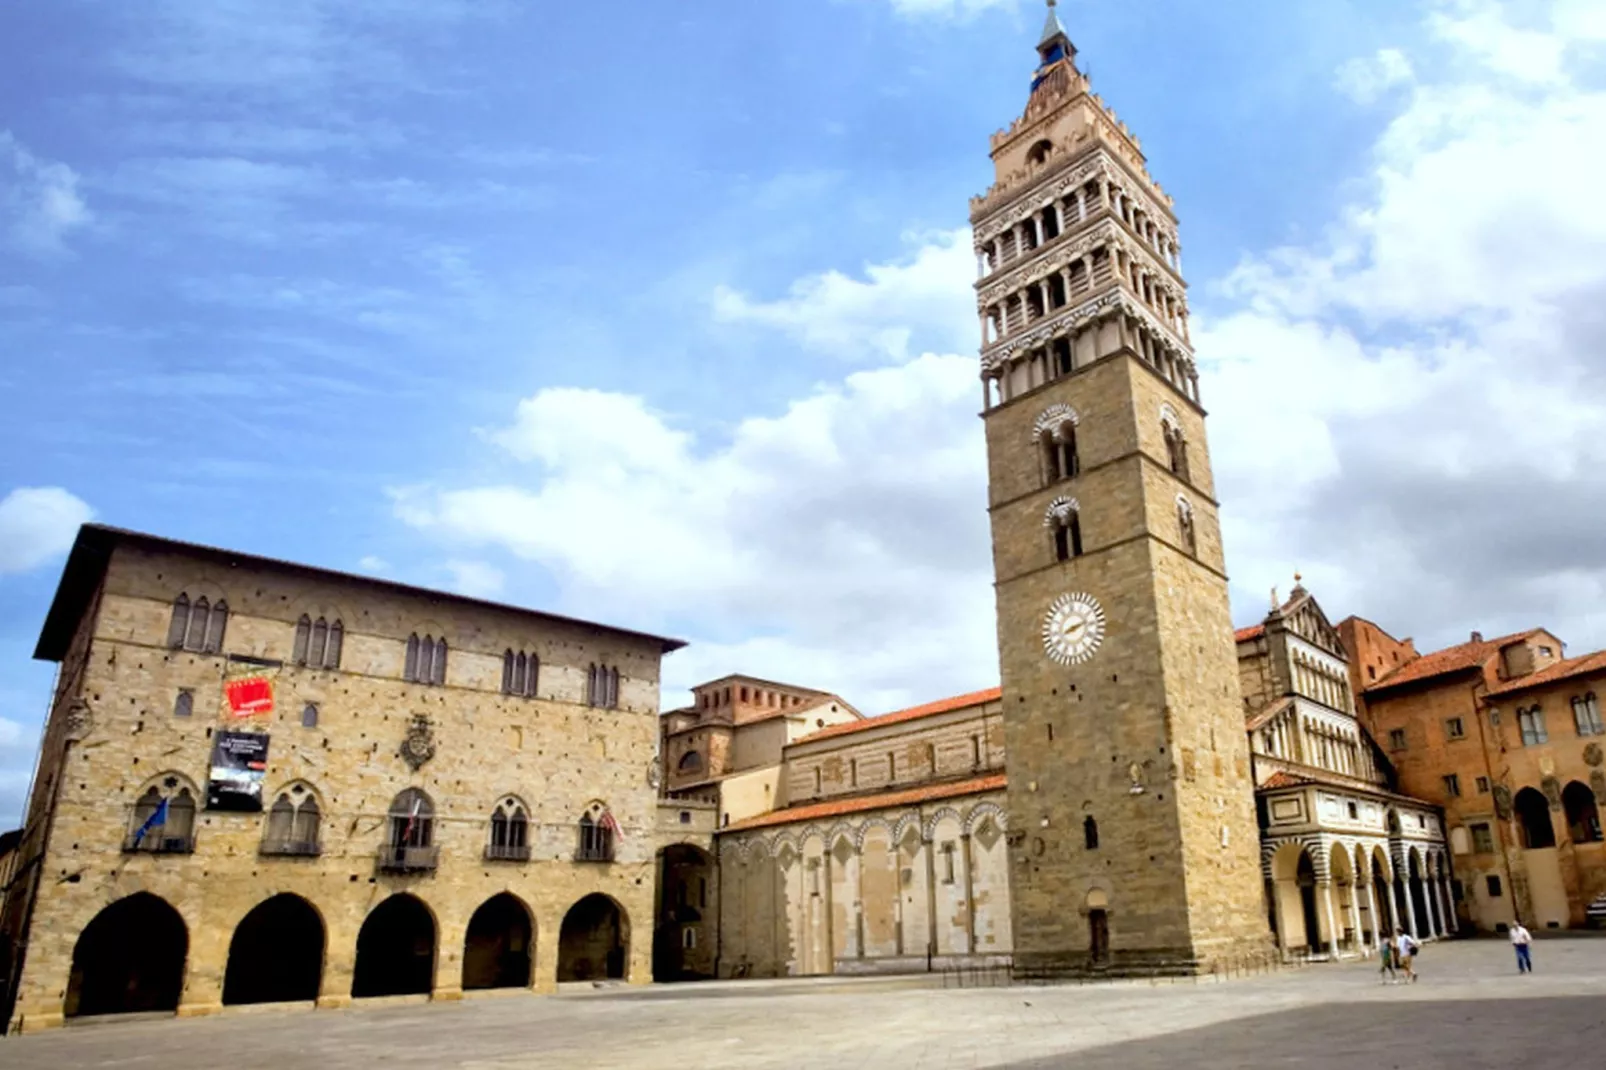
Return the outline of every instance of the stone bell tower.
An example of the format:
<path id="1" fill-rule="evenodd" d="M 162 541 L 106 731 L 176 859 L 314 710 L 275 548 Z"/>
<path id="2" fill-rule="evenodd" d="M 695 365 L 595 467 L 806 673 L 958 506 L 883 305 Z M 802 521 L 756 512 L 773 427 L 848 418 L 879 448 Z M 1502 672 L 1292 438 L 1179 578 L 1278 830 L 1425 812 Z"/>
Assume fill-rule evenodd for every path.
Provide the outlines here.
<path id="1" fill-rule="evenodd" d="M 1270 954 L 1249 759 L 1217 513 L 1171 199 L 1149 176 L 1139 142 L 1091 88 L 1051 1 L 1025 114 L 990 140 L 997 182 L 971 205 L 980 270 L 979 297 L 998 626 L 1008 754 L 1012 900 L 1016 969 L 1027 975 L 1189 973 Z"/>

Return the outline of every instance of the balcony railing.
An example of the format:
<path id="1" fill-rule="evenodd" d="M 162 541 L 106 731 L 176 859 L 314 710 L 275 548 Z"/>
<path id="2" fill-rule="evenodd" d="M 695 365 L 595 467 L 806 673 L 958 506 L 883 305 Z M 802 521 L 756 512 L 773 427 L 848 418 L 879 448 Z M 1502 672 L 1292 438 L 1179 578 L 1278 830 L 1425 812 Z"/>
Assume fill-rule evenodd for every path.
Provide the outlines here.
<path id="1" fill-rule="evenodd" d="M 587 844 L 579 846 L 574 856 L 575 862 L 609 863 L 614 862 L 614 852 L 611 844 Z"/>
<path id="2" fill-rule="evenodd" d="M 259 847 L 259 854 L 266 856 L 314 857 L 321 855 L 321 846 L 317 841 L 281 840 L 263 840 Z"/>
<path id="3" fill-rule="evenodd" d="M 180 836 L 165 836 L 148 832 L 142 839 L 130 834 L 125 838 L 122 849 L 126 853 L 177 854 L 191 854 L 194 849 L 194 835 Z"/>
<path id="4" fill-rule="evenodd" d="M 388 845 L 378 851 L 378 867 L 382 872 L 403 873 L 433 872 L 437 867 L 439 848 L 435 846 L 411 847 L 400 847 Z"/>
<path id="5" fill-rule="evenodd" d="M 528 844 L 524 845 L 486 845 L 484 854 L 485 860 L 498 861 L 507 861 L 526 862 L 531 858 L 531 850 Z"/>

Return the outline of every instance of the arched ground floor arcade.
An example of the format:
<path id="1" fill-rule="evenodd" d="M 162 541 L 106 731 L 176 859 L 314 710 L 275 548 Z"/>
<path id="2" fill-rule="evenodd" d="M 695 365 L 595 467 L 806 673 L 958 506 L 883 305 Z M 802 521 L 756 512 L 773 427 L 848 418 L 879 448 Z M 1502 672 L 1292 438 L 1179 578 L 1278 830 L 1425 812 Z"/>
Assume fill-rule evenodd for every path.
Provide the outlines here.
<path id="1" fill-rule="evenodd" d="M 1263 839 L 1262 853 L 1269 918 L 1280 949 L 1286 954 L 1339 958 L 1371 955 L 1397 929 L 1424 941 L 1436 940 L 1458 932 L 1447 851 L 1442 844 L 1416 843 L 1381 837 L 1349 837 L 1313 834 Z"/>
<path id="2" fill-rule="evenodd" d="M 235 877 L 187 878 L 184 859 L 140 858 L 140 873 L 68 885 L 38 903 L 10 1027 L 23 1032 L 49 1028 L 75 1017 L 157 1011 L 200 1016 L 234 1006 L 265 1003 L 334 1007 L 369 998 L 455 999 L 498 990 L 550 992 L 563 980 L 607 978 L 638 984 L 651 980 L 651 941 L 634 938 L 632 919 L 652 917 L 652 864 L 552 865 L 526 863 L 490 869 L 477 880 L 434 877 L 352 881 L 346 872 L 331 880 L 305 864 L 273 881 Z"/>

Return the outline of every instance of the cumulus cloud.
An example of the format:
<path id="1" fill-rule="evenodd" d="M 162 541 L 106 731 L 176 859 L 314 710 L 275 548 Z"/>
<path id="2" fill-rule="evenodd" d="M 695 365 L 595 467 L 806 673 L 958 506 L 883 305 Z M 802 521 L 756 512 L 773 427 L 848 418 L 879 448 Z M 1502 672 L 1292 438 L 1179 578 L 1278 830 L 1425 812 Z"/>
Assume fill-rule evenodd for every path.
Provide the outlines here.
<path id="1" fill-rule="evenodd" d="M 792 403 L 782 414 L 746 418 L 723 445 L 703 441 L 635 396 L 551 388 L 521 402 L 513 422 L 492 440 L 530 468 L 517 482 L 453 488 L 414 488 L 397 494 L 401 519 L 460 546 L 495 546 L 543 566 L 556 578 L 569 607 L 643 627 L 692 626 L 696 647 L 668 667 L 681 684 L 740 668 L 894 703 L 944 689 L 984 686 L 996 679 L 977 373 L 974 357 L 926 354 L 905 364 L 858 372 Z"/>
<path id="2" fill-rule="evenodd" d="M 1489 4 L 1436 6 L 1428 45 L 1452 63 L 1404 50 L 1374 64 L 1397 109 L 1368 157 L 1369 181 L 1317 240 L 1253 255 L 1225 279 L 1199 281 L 1195 322 L 1238 621 L 1258 619 L 1273 583 L 1286 588 L 1296 567 L 1333 613 L 1357 612 L 1430 645 L 1455 641 L 1465 632 L 1548 623 L 1579 645 L 1601 645 L 1606 572 L 1597 550 L 1606 512 L 1606 392 L 1606 229 L 1587 212 L 1589 182 L 1606 167 L 1606 97 L 1571 41 L 1561 43 L 1557 79 L 1518 78 L 1486 45 Z M 414 487 L 395 494 L 397 516 L 463 554 L 492 549 L 539 565 L 555 582 L 564 611 L 685 635 L 694 645 L 666 663 L 670 688 L 736 670 L 835 689 L 870 711 L 997 681 L 969 240 L 963 231 L 930 236 L 893 262 L 807 276 L 773 299 L 722 288 L 711 311 L 727 329 L 779 332 L 807 349 L 866 365 L 770 414 L 748 416 L 721 438 L 639 396 L 555 387 L 523 400 L 487 438 L 515 473 L 500 480 Z M 1543 31 L 1562 37 L 1562 2 Z"/>
<path id="3" fill-rule="evenodd" d="M 453 560 L 447 562 L 445 567 L 450 575 L 450 587 L 458 593 L 472 597 L 489 598 L 500 594 L 505 585 L 505 575 L 499 570 L 485 562 L 477 561 Z"/>
<path id="4" fill-rule="evenodd" d="M 715 290 L 713 312 L 716 320 L 730 324 L 752 324 L 786 332 L 811 350 L 862 362 L 903 361 L 926 348 L 961 352 L 977 347 L 980 335 L 973 303 L 964 299 L 963 287 L 975 276 L 975 254 L 968 229 L 905 237 L 913 252 L 896 262 L 866 265 L 860 278 L 833 270 L 799 279 L 784 298 L 760 302 L 726 286 Z"/>
<path id="5" fill-rule="evenodd" d="M 93 216 L 79 192 L 79 175 L 64 163 L 41 159 L 24 146 L 9 130 L 0 130 L 0 212 L 10 244 L 27 253 L 38 255 L 58 255 L 66 252 L 65 240 L 70 233 L 88 224 Z"/>
<path id="6" fill-rule="evenodd" d="M 1584 208 L 1606 163 L 1606 86 L 1561 27 L 1568 4 L 1544 5 L 1543 29 L 1518 29 L 1500 4 L 1442 4 L 1428 19 L 1432 45 L 1449 52 L 1443 76 L 1418 78 L 1375 147 L 1367 188 L 1318 241 L 1249 258 L 1216 292 L 1197 322 L 1229 550 L 1242 618 L 1258 614 L 1268 588 L 1299 566 L 1338 612 L 1358 612 L 1432 644 L 1459 640 L 1473 626 L 1488 631 L 1547 623 L 1581 646 L 1606 643 L 1599 600 L 1606 587 L 1596 532 L 1606 520 L 1606 446 L 1596 430 L 1606 418 L 1606 223 Z M 1543 78 L 1522 66 L 1548 63 Z"/>
<path id="7" fill-rule="evenodd" d="M 35 488 L 21 487 L 13 490 L 0 500 L 0 575 L 29 571 L 64 553 L 72 546 L 78 527 L 92 518 L 94 512 L 88 505 L 64 489 L 55 487 Z"/>
<path id="8" fill-rule="evenodd" d="M 1414 75 L 1409 59 L 1398 49 L 1385 47 L 1370 57 L 1358 57 L 1343 64 L 1336 73 L 1335 82 L 1339 89 L 1358 103 L 1372 104 L 1391 88 L 1411 81 Z"/>

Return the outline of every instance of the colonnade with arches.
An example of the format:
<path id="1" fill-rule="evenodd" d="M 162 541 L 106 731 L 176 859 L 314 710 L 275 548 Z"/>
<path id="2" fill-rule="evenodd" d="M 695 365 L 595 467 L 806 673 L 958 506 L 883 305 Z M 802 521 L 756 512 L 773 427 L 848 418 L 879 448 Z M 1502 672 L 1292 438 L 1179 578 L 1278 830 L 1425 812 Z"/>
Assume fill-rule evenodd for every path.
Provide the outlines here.
<path id="1" fill-rule="evenodd" d="M 1422 941 L 1436 940 L 1458 932 L 1448 855 L 1441 844 L 1419 844 L 1393 839 L 1323 835 L 1265 838 L 1261 850 L 1269 921 L 1283 953 L 1322 955 L 1332 958 L 1369 956 L 1398 929 Z"/>
<path id="2" fill-rule="evenodd" d="M 966 804 L 880 811 L 831 823 L 813 823 L 725 835 L 720 838 L 721 977 L 746 977 L 888 972 L 934 969 L 957 963 L 1007 962 L 1012 952 L 1005 815 L 997 799 Z"/>
<path id="3" fill-rule="evenodd" d="M 268 1003 L 344 1006 L 354 1000 L 402 996 L 458 998 L 465 992 L 496 989 L 550 990 L 563 981 L 630 980 L 632 971 L 631 918 L 620 899 L 602 892 L 588 892 L 543 916 L 529 890 L 503 889 L 467 905 L 454 895 L 434 895 L 427 884 L 374 890 L 362 911 L 305 886 L 300 891 L 268 890 L 245 910 L 221 911 L 188 896 L 140 890 L 113 900 L 95 913 L 74 937 L 69 975 L 60 980 L 62 1018 L 142 1012 L 208 1013 L 221 1007 Z"/>

